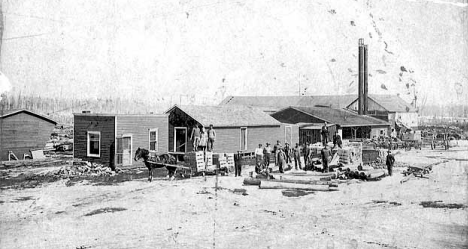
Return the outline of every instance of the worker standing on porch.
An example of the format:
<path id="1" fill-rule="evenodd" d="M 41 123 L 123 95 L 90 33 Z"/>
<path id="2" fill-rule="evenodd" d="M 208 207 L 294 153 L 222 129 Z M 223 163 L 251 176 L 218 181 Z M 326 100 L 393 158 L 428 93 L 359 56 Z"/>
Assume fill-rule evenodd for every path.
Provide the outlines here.
<path id="1" fill-rule="evenodd" d="M 325 122 L 321 129 L 322 141 L 323 146 L 325 146 L 328 142 L 328 136 L 329 132 L 327 126 L 327 122 Z"/>
<path id="2" fill-rule="evenodd" d="M 216 139 L 216 133 L 214 129 L 212 124 L 211 123 L 208 131 L 208 151 L 213 151 L 213 145 Z"/>
<path id="3" fill-rule="evenodd" d="M 191 134 L 190 139 L 192 142 L 193 146 L 193 150 L 196 151 L 198 150 L 198 148 L 200 141 L 200 130 L 198 126 L 198 125 L 195 124 L 192 129 L 192 130 Z"/>

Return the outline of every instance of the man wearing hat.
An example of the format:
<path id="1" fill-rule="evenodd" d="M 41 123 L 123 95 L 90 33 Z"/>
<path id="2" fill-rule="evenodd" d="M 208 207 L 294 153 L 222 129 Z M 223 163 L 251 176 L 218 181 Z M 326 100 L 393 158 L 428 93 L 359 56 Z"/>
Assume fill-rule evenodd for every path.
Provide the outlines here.
<path id="1" fill-rule="evenodd" d="M 392 170 L 395 160 L 394 156 L 391 154 L 391 150 L 388 150 L 388 154 L 386 158 L 386 163 L 389 175 L 392 176 Z"/>
<path id="2" fill-rule="evenodd" d="M 293 154 L 295 165 L 295 169 L 297 170 L 299 164 L 299 169 L 302 169 L 301 160 L 301 146 L 300 148 L 299 143 L 296 143 L 296 145 L 293 149 Z"/>
<path id="3" fill-rule="evenodd" d="M 263 152 L 264 158 L 265 168 L 268 170 L 270 162 L 271 155 L 272 151 L 272 148 L 271 148 L 269 143 L 267 141 L 265 148 L 264 146 Z"/>

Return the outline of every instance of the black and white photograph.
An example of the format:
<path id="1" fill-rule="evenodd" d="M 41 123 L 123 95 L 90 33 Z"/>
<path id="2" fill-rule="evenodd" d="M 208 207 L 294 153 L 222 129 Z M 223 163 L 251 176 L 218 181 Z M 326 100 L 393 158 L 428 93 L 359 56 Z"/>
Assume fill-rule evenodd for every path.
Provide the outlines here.
<path id="1" fill-rule="evenodd" d="M 363 248 L 420 249 L 468 248 L 468 0 L 255 0 L 101 0 L 0 0 L 0 248 L 60 248 L 83 249 L 110 248 L 266 248 L 358 249 Z"/>

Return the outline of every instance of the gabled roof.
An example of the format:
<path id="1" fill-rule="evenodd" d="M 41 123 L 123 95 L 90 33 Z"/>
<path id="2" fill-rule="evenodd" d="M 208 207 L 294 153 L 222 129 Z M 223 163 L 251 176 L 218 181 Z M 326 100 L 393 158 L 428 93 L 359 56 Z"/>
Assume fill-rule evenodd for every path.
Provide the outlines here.
<path id="1" fill-rule="evenodd" d="M 400 97 L 396 95 L 369 95 L 369 99 L 370 98 L 380 105 L 385 109 L 390 112 L 416 112 L 416 109 L 414 108 Z"/>
<path id="2" fill-rule="evenodd" d="M 335 108 L 339 109 L 346 108 L 359 99 L 357 94 L 350 94 L 346 95 L 323 95 L 301 96 L 228 96 L 218 105 L 241 105 L 258 107 L 265 111 L 276 111 L 286 107 L 293 106 L 316 107 L 318 106 Z M 410 104 L 406 102 L 400 97 L 396 95 L 376 95 L 372 94 L 368 96 L 371 99 L 383 108 L 390 112 L 414 112 L 416 111 Z"/>
<path id="3" fill-rule="evenodd" d="M 0 118 L 4 119 L 21 113 L 25 113 L 36 117 L 42 119 L 55 125 L 57 124 L 57 122 L 50 118 L 39 114 L 25 109 L 14 109 L 16 110 L 12 110 L 4 111 L 4 112 L 2 116 L 0 116 Z"/>
<path id="4" fill-rule="evenodd" d="M 357 99 L 357 95 L 317 95 L 315 96 L 303 96 L 299 102 L 294 106 L 315 107 L 319 106 L 323 107 L 338 108 L 338 109 L 345 108 L 356 99 Z"/>
<path id="5" fill-rule="evenodd" d="M 342 127 L 367 126 L 385 126 L 390 124 L 382 120 L 365 115 L 358 115 L 348 110 L 342 109 L 338 109 L 323 107 L 289 107 L 278 112 L 281 112 L 290 109 L 298 111 L 314 117 L 325 121 L 332 124 L 336 124 Z"/>
<path id="6" fill-rule="evenodd" d="M 246 106 L 238 106 L 234 105 L 222 106 L 175 106 L 165 112 L 170 114 L 174 109 L 179 109 L 191 117 L 204 126 L 208 126 L 212 123 L 214 127 L 232 127 L 265 126 L 279 126 L 280 122 L 264 112 L 260 109 Z"/>
<path id="7" fill-rule="evenodd" d="M 247 106 L 258 107 L 265 111 L 276 111 L 285 107 L 290 106 L 296 106 L 303 96 L 228 96 L 219 104 L 220 106 L 227 105 L 242 105 Z"/>

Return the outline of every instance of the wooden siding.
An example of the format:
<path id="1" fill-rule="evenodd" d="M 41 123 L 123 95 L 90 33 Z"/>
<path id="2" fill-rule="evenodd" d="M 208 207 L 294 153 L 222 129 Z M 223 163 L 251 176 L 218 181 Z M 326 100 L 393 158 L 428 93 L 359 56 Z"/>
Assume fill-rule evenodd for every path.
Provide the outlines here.
<path id="1" fill-rule="evenodd" d="M 177 108 L 174 111 L 170 112 L 169 116 L 168 129 L 168 137 L 169 141 L 168 146 L 169 151 L 173 152 L 174 150 L 174 128 L 177 127 L 183 127 L 187 128 L 187 151 L 193 151 L 193 148 L 192 143 L 190 140 L 190 136 L 192 131 L 193 125 L 197 123 L 198 122 Z"/>
<path id="2" fill-rule="evenodd" d="M 272 117 L 278 120 L 279 122 L 292 124 L 303 123 L 324 123 L 325 121 L 321 119 L 313 117 L 309 115 L 299 111 L 291 109 L 288 109 L 272 114 Z"/>
<path id="3" fill-rule="evenodd" d="M 18 158 L 22 159 L 24 154 L 29 154 L 29 150 L 39 149 L 43 149 L 46 143 L 49 139 L 55 125 L 54 124 L 36 116 L 25 113 L 19 113 L 4 118 L 0 118 L 1 131 L 0 146 L 0 160 L 8 160 L 8 151 L 13 151 Z"/>
<path id="4" fill-rule="evenodd" d="M 264 127 L 247 127 L 247 152 L 253 152 L 258 146 L 259 143 L 265 146 L 267 142 L 273 145 L 278 139 L 284 146 L 285 136 L 285 124 L 280 126 Z M 240 141 L 241 127 L 236 127 L 234 128 L 221 128 L 215 129 L 217 134 L 217 138 L 214 147 L 214 152 L 221 153 L 232 153 L 236 152 L 240 150 Z M 292 125 L 292 143 L 294 144 L 299 142 L 299 130 L 298 126 Z"/>
<path id="5" fill-rule="evenodd" d="M 168 116 L 150 115 L 118 115 L 116 118 L 116 136 L 120 136 L 126 134 L 132 135 L 132 158 L 134 158 L 137 148 L 142 148 L 149 149 L 149 130 L 154 128 L 158 128 L 158 149 L 157 153 L 163 153 L 168 152 Z M 143 165 L 142 162 L 137 163 Z"/>
<path id="6" fill-rule="evenodd" d="M 74 115 L 74 157 L 87 161 L 108 165 L 113 162 L 115 151 L 115 130 L 115 116 L 98 116 L 78 115 Z M 87 131 L 97 131 L 101 132 L 100 157 L 87 157 Z"/>

